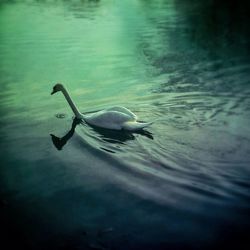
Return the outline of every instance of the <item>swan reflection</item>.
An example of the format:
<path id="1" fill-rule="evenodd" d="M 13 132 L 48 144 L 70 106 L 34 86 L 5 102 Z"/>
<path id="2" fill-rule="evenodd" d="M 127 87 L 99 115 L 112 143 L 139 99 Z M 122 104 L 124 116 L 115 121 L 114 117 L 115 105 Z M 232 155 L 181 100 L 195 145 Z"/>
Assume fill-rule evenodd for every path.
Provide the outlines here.
<path id="1" fill-rule="evenodd" d="M 153 140 L 154 139 L 152 133 L 146 130 L 142 130 L 130 132 L 125 130 L 112 130 L 98 127 L 94 126 L 91 126 L 93 130 L 99 134 L 104 141 L 111 143 L 115 143 L 122 144 L 129 140 L 135 140 L 135 136 L 136 134 L 141 135 Z"/>
<path id="2" fill-rule="evenodd" d="M 119 130 L 113 130 L 101 128 L 93 126 L 91 126 L 92 130 L 98 134 L 99 134 L 101 139 L 105 142 L 116 144 L 123 144 L 127 141 L 131 140 L 135 140 L 135 136 L 136 134 L 144 136 L 152 140 L 154 139 L 152 133 L 146 130 L 142 130 L 135 132 L 130 132 L 123 130 L 117 131 Z M 58 137 L 54 134 L 50 134 L 53 144 L 57 149 L 58 150 L 62 150 L 62 149 L 68 141 L 73 135 L 75 131 L 76 125 L 80 124 L 84 125 L 84 123 L 81 119 L 75 118 L 74 119 L 72 123 L 71 128 L 63 137 Z"/>
<path id="3" fill-rule="evenodd" d="M 81 120 L 80 120 L 76 118 L 75 117 L 72 123 L 71 129 L 69 130 L 65 136 L 61 137 L 61 138 L 54 135 L 55 134 L 50 134 L 51 136 L 52 141 L 55 147 L 59 150 L 61 150 L 63 147 L 67 142 L 73 135 L 75 131 L 76 126 L 80 123 L 81 123 Z"/>

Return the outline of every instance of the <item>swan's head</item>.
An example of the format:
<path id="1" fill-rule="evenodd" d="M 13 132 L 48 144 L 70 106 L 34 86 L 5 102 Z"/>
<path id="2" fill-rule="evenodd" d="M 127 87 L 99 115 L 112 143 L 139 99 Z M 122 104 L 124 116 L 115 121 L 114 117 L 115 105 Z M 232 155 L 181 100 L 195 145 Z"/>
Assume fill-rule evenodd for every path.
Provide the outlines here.
<path id="1" fill-rule="evenodd" d="M 60 91 L 62 91 L 64 88 L 62 84 L 58 83 L 53 87 L 53 89 L 51 93 L 51 95 L 52 95 L 57 92 Z"/>

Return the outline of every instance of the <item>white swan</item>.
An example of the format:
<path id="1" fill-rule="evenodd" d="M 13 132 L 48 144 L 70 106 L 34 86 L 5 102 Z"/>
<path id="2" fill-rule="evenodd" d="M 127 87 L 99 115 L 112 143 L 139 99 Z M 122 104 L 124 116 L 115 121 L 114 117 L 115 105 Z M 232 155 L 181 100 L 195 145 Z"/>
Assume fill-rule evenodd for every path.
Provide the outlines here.
<path id="1" fill-rule="evenodd" d="M 125 107 L 118 106 L 102 110 L 94 113 L 88 114 L 84 114 L 80 113 L 73 101 L 69 95 L 67 90 L 62 84 L 58 83 L 53 88 L 51 95 L 61 90 L 75 115 L 77 119 L 82 119 L 89 124 L 95 126 L 109 129 L 120 130 L 138 131 L 152 124 L 152 122 L 147 123 L 145 122 L 141 122 L 137 121 L 137 116 Z"/>

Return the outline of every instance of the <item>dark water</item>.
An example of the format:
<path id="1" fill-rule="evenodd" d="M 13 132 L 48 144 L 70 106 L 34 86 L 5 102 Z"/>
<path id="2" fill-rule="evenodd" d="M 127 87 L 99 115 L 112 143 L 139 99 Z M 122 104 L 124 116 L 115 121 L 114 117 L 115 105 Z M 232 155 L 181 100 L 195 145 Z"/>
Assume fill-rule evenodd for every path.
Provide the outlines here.
<path id="1" fill-rule="evenodd" d="M 195 1 L 165 0 L 145 1 L 141 0 L 105 1 L 32 1 L 0 1 L 0 15 L 1 129 L 0 133 L 1 153 L 0 183 L 1 205 L 1 226 L 5 233 L 1 235 L 10 247 L 16 245 L 23 246 L 27 249 L 212 249 L 217 248 L 247 249 L 250 226 L 250 81 L 249 3 L 230 1 Z M 135 112 L 141 120 L 156 122 L 146 131 L 134 134 L 96 129 L 84 124 L 76 124 L 72 118 L 73 114 L 61 94 L 49 96 L 55 82 L 64 82 L 82 112 L 89 112 L 116 105 L 123 105 Z"/>

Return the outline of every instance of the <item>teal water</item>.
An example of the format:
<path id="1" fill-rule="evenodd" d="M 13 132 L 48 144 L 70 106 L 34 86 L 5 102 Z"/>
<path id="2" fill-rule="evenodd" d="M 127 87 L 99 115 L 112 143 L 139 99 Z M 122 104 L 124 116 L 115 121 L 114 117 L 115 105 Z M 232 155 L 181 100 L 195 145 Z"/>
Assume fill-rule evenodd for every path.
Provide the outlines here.
<path id="1" fill-rule="evenodd" d="M 0 139 L 1 149 L 0 186 L 2 217 L 5 241 L 11 246 L 17 244 L 29 249 L 211 249 L 225 246 L 236 250 L 247 246 L 250 227 L 250 103 L 249 18 L 247 14 L 248 7 L 231 2 L 162 0 L 148 1 L 138 0 L 108 1 L 0 1 L 0 23 L 1 121 Z M 156 122 L 141 133 L 129 133 L 96 129 L 84 124 L 74 124 L 73 115 L 62 94 L 50 95 L 53 85 L 61 81 L 67 88 L 82 112 L 90 112 L 117 105 L 125 106 L 137 114 L 141 120 Z"/>

